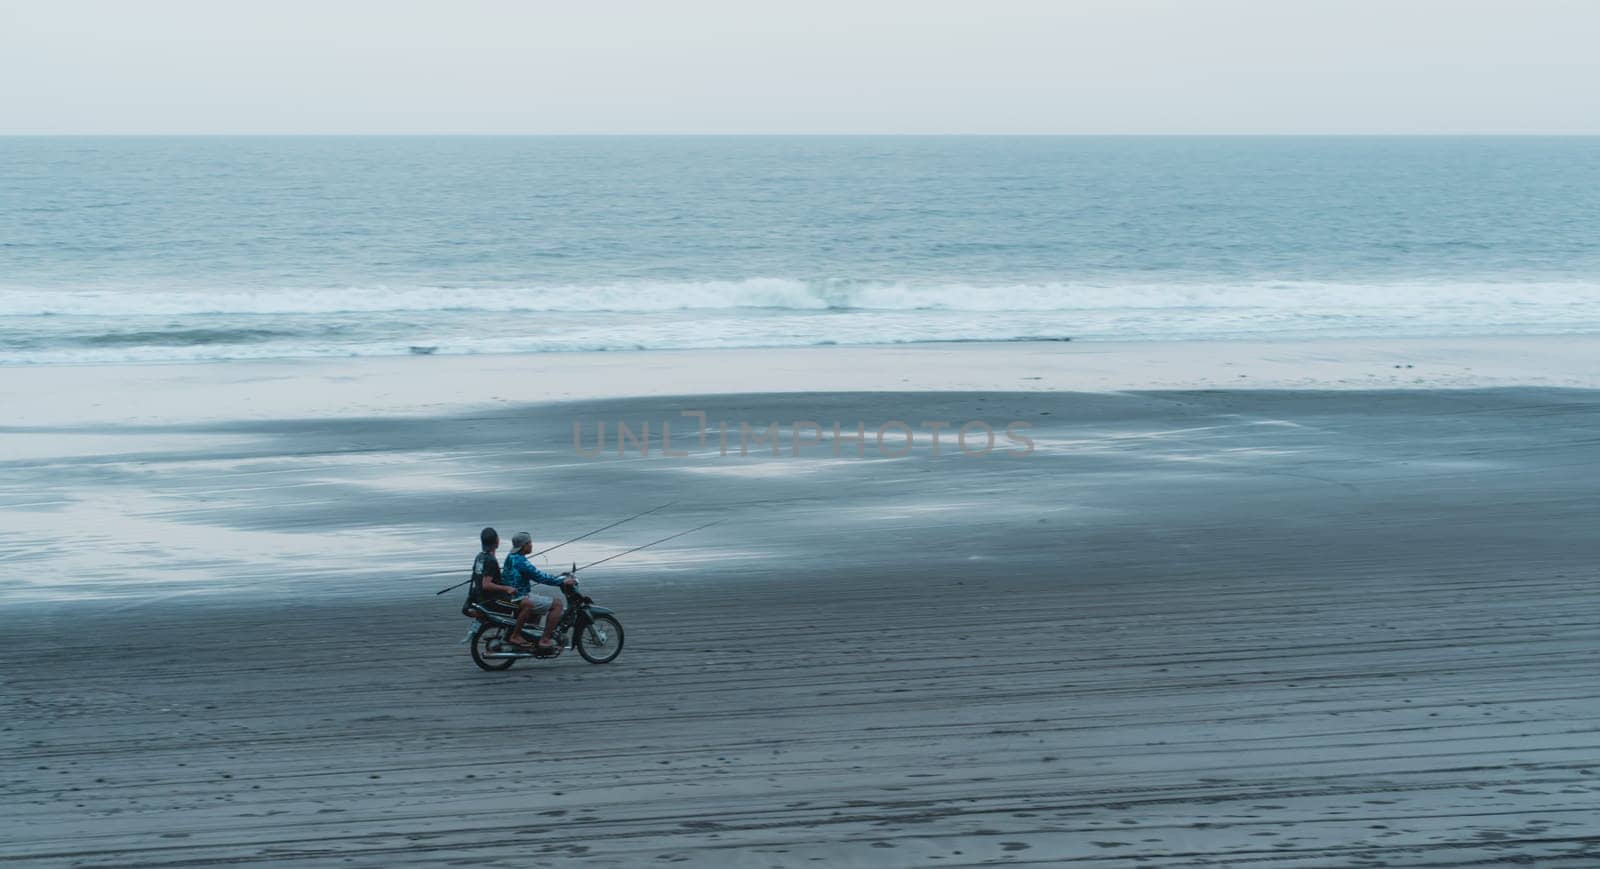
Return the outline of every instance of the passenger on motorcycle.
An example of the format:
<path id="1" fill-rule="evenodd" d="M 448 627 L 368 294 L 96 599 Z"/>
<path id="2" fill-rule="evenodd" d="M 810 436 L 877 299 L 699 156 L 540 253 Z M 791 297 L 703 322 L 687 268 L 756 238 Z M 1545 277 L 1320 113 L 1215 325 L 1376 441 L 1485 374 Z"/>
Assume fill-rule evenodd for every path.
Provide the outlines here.
<path id="1" fill-rule="evenodd" d="M 486 527 L 480 532 L 481 552 L 477 555 L 472 572 L 473 593 L 471 602 L 481 606 L 509 611 L 515 610 L 519 619 L 518 628 L 533 614 L 533 603 L 525 598 L 517 598 L 517 589 L 503 580 L 501 566 L 496 557 L 499 543 L 498 533 L 493 527 Z M 526 647 L 530 645 L 516 636 L 510 641 Z"/>
<path id="2" fill-rule="evenodd" d="M 505 581 L 514 588 L 516 596 L 511 599 L 519 608 L 512 643 L 527 646 L 520 633 L 525 624 L 534 613 L 548 613 L 542 634 L 536 644 L 541 651 L 555 648 L 552 638 L 565 604 L 561 598 L 531 593 L 531 585 L 535 583 L 559 588 L 576 582 L 569 574 L 553 575 L 543 572 L 526 558 L 532 551 L 532 536 L 526 531 L 515 534 L 512 539 L 511 551 L 504 564 Z"/>

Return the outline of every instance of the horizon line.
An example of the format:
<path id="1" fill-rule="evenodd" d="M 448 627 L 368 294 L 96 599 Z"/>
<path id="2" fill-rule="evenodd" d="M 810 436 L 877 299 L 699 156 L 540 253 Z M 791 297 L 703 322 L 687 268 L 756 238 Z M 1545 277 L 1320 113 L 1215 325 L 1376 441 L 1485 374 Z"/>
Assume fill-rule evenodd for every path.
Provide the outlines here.
<path id="1" fill-rule="evenodd" d="M 263 132 L 259 131 L 157 132 L 74 131 L 68 132 L 23 131 L 19 132 L 0 132 L 0 138 L 396 138 L 813 138 L 1275 138 L 1600 138 L 1600 132 L 1490 131 L 1410 131 L 1242 132 L 1230 131 L 1208 132 L 1181 131 L 1145 132 L 441 132 L 437 131 L 387 132 Z"/>

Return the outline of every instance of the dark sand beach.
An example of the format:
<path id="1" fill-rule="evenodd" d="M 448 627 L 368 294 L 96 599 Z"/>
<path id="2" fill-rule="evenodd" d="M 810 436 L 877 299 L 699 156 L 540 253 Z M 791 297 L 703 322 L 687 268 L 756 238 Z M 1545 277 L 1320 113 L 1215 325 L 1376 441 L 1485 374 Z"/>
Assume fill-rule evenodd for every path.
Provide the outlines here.
<path id="1" fill-rule="evenodd" d="M 457 415 L 61 428 L 58 435 L 97 439 L 68 458 L 7 460 L 4 568 L 33 590 L 1 608 L 0 860 L 15 865 L 208 866 L 278 861 L 298 865 L 1161 866 L 1600 865 L 1600 619 L 1596 484 L 1600 482 L 1600 392 L 1511 387 L 1485 390 L 865 393 L 632 399 L 518 406 Z M 472 667 L 457 595 L 433 596 L 469 566 L 479 525 L 531 529 L 543 544 L 672 499 L 675 507 L 557 553 L 551 567 L 599 557 L 719 517 L 725 524 L 593 570 L 587 590 L 622 616 L 628 645 L 617 663 L 594 667 L 571 655 L 491 674 Z M 1030 421 L 1036 450 L 1026 457 L 931 455 L 925 438 L 907 458 L 834 456 L 826 442 L 793 456 L 717 456 L 677 414 L 687 408 L 735 422 L 947 420 Z M 683 457 L 580 458 L 572 451 L 571 424 L 671 419 Z M 120 522 L 150 524 L 150 545 L 95 550 L 93 498 L 121 505 Z"/>

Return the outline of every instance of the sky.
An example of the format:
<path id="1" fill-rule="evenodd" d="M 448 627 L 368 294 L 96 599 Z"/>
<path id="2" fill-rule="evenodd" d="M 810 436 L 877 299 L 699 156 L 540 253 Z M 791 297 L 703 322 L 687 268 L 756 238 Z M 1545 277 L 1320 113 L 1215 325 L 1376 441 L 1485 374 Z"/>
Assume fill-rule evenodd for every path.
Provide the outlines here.
<path id="1" fill-rule="evenodd" d="M 1600 134 L 1600 0 L 802 0 L 432 0 L 0 0 L 0 134 L 758 134 L 1567 133 Z"/>

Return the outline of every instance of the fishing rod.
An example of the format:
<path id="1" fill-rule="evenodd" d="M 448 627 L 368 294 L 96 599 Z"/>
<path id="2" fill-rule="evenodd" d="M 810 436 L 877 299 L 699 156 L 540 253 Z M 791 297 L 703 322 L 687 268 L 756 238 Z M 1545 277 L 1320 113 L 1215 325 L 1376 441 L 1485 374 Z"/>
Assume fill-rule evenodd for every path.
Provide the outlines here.
<path id="1" fill-rule="evenodd" d="M 593 530 L 581 535 L 559 543 L 533 554 L 528 557 L 535 557 L 549 552 L 566 545 L 580 540 L 630 521 L 659 511 L 678 502 L 674 501 L 659 506 L 633 515 Z M 438 596 L 453 590 L 472 581 L 470 578 L 434 593 Z"/>
<path id="2" fill-rule="evenodd" d="M 677 538 L 719 524 L 723 521 L 719 519 L 633 548 L 599 560 L 580 567 L 574 566 L 571 572 L 575 573 L 581 570 L 590 568 L 609 561 Z"/>
<path id="3" fill-rule="evenodd" d="M 540 556 L 568 544 L 573 543 L 637 518 L 654 513 L 679 502 L 674 501 L 626 518 L 554 545 L 538 552 L 532 553 L 529 558 Z"/>

